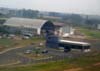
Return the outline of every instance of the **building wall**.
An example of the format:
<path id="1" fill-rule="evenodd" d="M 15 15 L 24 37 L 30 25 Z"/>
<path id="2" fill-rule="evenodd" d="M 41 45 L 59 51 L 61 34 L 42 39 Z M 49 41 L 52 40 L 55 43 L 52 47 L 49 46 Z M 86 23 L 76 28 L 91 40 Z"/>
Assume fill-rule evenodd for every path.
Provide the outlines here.
<path id="1" fill-rule="evenodd" d="M 74 34 L 74 30 L 71 26 L 67 25 L 68 26 L 64 26 L 60 28 L 60 36 L 62 37 L 66 37 L 71 35 Z"/>
<path id="2" fill-rule="evenodd" d="M 18 34 L 28 34 L 37 35 L 38 34 L 38 30 L 36 29 L 30 28 L 18 27 L 8 27 L 7 29 L 9 33 Z"/>
<path id="3" fill-rule="evenodd" d="M 37 29 L 29 28 L 22 28 L 20 29 L 22 34 L 26 34 L 37 35 L 38 33 L 37 32 L 38 30 Z"/>
<path id="4" fill-rule="evenodd" d="M 100 31 L 100 24 L 98 24 L 97 29 L 99 29 Z"/>
<path id="5" fill-rule="evenodd" d="M 26 34 L 39 35 L 43 34 L 44 33 L 40 31 L 45 30 L 40 28 L 35 29 L 31 28 L 19 27 L 8 27 L 7 29 L 10 33 L 14 33 L 15 35 L 15 33 L 20 34 Z M 65 36 L 69 36 L 75 33 L 74 32 L 74 31 L 72 27 L 70 26 L 64 26 L 62 27 L 56 27 L 55 29 L 55 33 L 56 35 L 61 37 Z M 48 24 L 47 27 L 48 28 Z M 46 27 L 46 26 L 45 25 L 45 27 Z M 47 29 L 47 30 L 48 30 L 49 29 Z"/>
<path id="6" fill-rule="evenodd" d="M 56 35 L 60 37 L 66 36 L 70 36 L 70 35 L 74 34 L 74 30 L 71 26 L 67 25 L 65 26 L 56 27 L 55 32 Z"/>
<path id="7" fill-rule="evenodd" d="M 18 26 L 14 27 L 12 26 L 8 26 L 7 31 L 8 29 L 8 32 L 16 34 L 16 33 L 25 34 L 39 35 L 43 34 L 41 32 L 43 29 L 47 34 L 48 29 L 50 32 L 50 30 L 54 31 L 55 27 L 54 29 L 54 26 L 52 22 L 46 22 L 41 28 L 37 28 L 36 26 L 36 28 L 32 28 L 32 27 L 27 28 L 28 24 L 27 25 L 26 27 L 22 26 Z"/>

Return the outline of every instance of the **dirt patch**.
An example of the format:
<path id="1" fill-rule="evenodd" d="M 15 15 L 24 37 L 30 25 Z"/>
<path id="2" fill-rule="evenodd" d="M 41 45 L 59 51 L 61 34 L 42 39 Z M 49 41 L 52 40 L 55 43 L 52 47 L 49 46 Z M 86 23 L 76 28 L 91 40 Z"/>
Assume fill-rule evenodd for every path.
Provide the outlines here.
<path id="1" fill-rule="evenodd" d="M 65 70 L 63 71 L 81 71 L 83 69 L 81 68 L 74 68 Z"/>
<path id="2" fill-rule="evenodd" d="M 100 66 L 100 62 L 96 63 L 92 66 Z"/>
<path id="3" fill-rule="evenodd" d="M 15 65 L 21 63 L 20 61 L 16 61 L 16 62 L 8 64 L 6 64 L 0 65 L 0 67 L 10 66 Z"/>
<path id="4" fill-rule="evenodd" d="M 1 46 L 0 47 L 0 52 L 4 50 L 5 48 Z"/>

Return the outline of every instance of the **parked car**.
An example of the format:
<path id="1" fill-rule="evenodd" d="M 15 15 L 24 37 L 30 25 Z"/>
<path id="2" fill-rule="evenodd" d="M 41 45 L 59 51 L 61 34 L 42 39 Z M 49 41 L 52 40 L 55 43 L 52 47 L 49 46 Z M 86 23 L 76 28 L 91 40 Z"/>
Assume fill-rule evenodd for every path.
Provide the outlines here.
<path id="1" fill-rule="evenodd" d="M 3 37 L 1 36 L 0 36 L 1 39 Z"/>
<path id="2" fill-rule="evenodd" d="M 42 53 L 48 53 L 48 50 L 43 50 Z"/>
<path id="3" fill-rule="evenodd" d="M 27 36 L 24 36 L 21 38 L 25 39 L 29 39 L 31 37 Z"/>
<path id="4" fill-rule="evenodd" d="M 29 54 L 32 53 L 32 50 L 26 50 L 25 54 Z"/>

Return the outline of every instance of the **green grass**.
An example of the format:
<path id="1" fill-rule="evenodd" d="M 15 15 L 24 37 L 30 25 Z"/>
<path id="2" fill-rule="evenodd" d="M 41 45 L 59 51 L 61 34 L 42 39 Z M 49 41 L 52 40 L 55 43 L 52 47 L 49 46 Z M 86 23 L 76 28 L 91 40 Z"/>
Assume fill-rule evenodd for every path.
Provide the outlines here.
<path id="1" fill-rule="evenodd" d="M 0 20 L 7 20 L 9 18 L 0 18 Z"/>
<path id="2" fill-rule="evenodd" d="M 67 63 L 66 62 L 66 66 L 65 63 L 62 61 L 58 61 L 60 62 L 50 62 L 46 64 L 44 64 L 32 65 L 20 67 L 10 67 L 12 68 L 8 67 L 7 68 L 3 67 L 5 68 L 0 68 L 0 71 L 60 71 L 66 68 L 69 68 L 70 68 L 70 64 L 68 67 L 66 67 Z"/>
<path id="3" fill-rule="evenodd" d="M 15 42 L 13 40 L 5 38 L 1 38 L 3 39 L 0 39 L 0 51 L 2 51 L 6 49 L 12 48 L 15 44 Z"/>
<path id="4" fill-rule="evenodd" d="M 34 37 L 30 39 L 34 41 L 40 41 L 38 42 L 43 41 L 45 40 L 45 39 L 41 37 Z"/>
<path id="5" fill-rule="evenodd" d="M 43 38 L 33 37 L 33 38 L 21 40 L 16 42 L 20 45 L 18 46 L 23 46 L 24 47 L 29 45 L 33 43 L 35 44 L 39 44 L 40 42 L 44 42 L 44 39 Z"/>
<path id="6" fill-rule="evenodd" d="M 34 38 L 26 39 L 21 40 L 17 40 L 5 38 L 1 38 L 0 41 L 0 51 L 2 51 L 6 49 L 18 47 L 25 47 L 33 43 L 38 44 L 41 42 L 45 41 L 44 40 L 43 38 L 36 38 L 38 37 Z"/>
<path id="7" fill-rule="evenodd" d="M 4 67 L 0 67 L 0 71 L 62 71 L 66 70 L 67 71 L 68 69 L 72 69 L 81 68 L 83 69 L 78 71 L 100 71 L 100 65 L 96 66 L 94 66 L 94 64 L 99 63 L 100 63 L 100 52 L 94 51 L 95 52 L 91 52 L 87 54 L 85 54 L 78 58 L 69 58 L 62 61 L 52 62 L 34 65 L 20 66 L 16 66 L 12 67 L 14 66 L 9 67 L 11 66 Z M 17 43 L 20 43 L 20 45 L 25 45 L 25 46 L 33 42 L 40 42 L 44 40 L 43 38 L 32 38 L 30 39 L 17 41 Z M 100 33 L 99 31 L 93 30 L 92 31 L 88 29 L 81 29 L 81 31 L 85 33 L 87 35 L 93 38 L 100 38 L 96 36 L 96 35 Z M 8 45 L 8 44 L 12 45 L 14 42 L 14 41 L 10 39 L 11 40 L 7 39 L 2 39 L 1 41 L 0 39 L 0 44 L 4 45 Z M 95 33 L 95 37 L 94 35 L 91 35 L 91 33 Z"/>
<path id="8" fill-rule="evenodd" d="M 13 45 L 14 44 L 13 40 L 5 38 L 1 38 L 3 39 L 0 39 L 0 46 L 8 46 L 8 47 Z"/>
<path id="9" fill-rule="evenodd" d="M 81 28 L 80 31 L 86 35 L 91 38 L 95 38 L 100 39 L 100 31 L 99 30 L 95 30 L 91 29 Z"/>
<path id="10" fill-rule="evenodd" d="M 66 70 L 67 71 L 69 69 L 74 69 L 79 68 L 83 69 L 78 71 L 85 71 L 83 70 L 88 71 L 100 71 L 100 65 L 98 66 L 94 66 L 94 64 L 99 63 L 100 63 L 100 52 L 94 52 L 92 53 L 86 54 L 78 58 L 72 58 L 74 59 L 69 58 L 65 60 L 61 61 L 53 62 L 46 63 L 44 64 L 30 65 L 25 66 L 11 67 L 7 66 L 9 67 L 0 67 L 0 71 L 62 71 Z"/>

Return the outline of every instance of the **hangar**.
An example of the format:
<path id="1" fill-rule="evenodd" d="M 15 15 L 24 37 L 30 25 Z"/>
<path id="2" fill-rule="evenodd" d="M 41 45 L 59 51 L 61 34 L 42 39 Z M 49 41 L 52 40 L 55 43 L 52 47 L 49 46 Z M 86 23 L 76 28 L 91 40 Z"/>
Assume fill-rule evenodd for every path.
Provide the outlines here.
<path id="1" fill-rule="evenodd" d="M 50 30 L 54 30 L 54 26 L 52 22 L 47 20 L 35 19 L 19 18 L 11 18 L 7 20 L 4 24 L 6 26 L 7 26 L 8 31 L 11 33 L 16 33 L 27 34 L 40 35 L 42 31 L 42 30 L 46 29 Z"/>
<path id="2" fill-rule="evenodd" d="M 4 23 L 5 27 L 6 25 L 7 27 L 8 32 L 13 33 L 29 34 L 34 35 L 41 35 L 47 33 L 49 29 L 49 32 L 55 33 L 56 31 L 57 35 L 62 36 L 65 34 L 72 34 L 70 33 L 74 32 L 72 28 L 72 27 L 67 24 L 62 23 L 54 22 L 47 20 L 39 19 L 35 19 L 21 18 L 19 18 L 13 17 L 9 19 Z"/>

